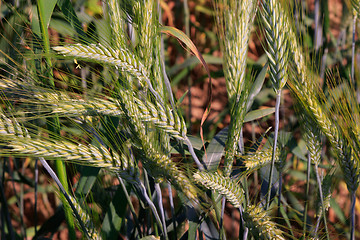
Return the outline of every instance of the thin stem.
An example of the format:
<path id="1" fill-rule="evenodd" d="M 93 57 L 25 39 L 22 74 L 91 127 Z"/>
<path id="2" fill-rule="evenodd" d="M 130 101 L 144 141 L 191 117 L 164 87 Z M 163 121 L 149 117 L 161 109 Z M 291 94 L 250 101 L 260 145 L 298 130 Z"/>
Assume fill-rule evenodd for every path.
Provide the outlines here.
<path id="1" fill-rule="evenodd" d="M 223 239 L 224 239 L 223 236 L 225 236 L 224 231 L 223 225 L 223 221 L 225 206 L 226 202 L 226 198 L 225 195 L 222 199 L 222 202 L 221 213 L 219 226 L 220 230 L 220 238 Z"/>
<path id="2" fill-rule="evenodd" d="M 139 189 L 143 196 L 144 196 L 147 203 L 152 211 L 153 214 L 155 218 L 157 224 L 161 227 L 162 225 L 162 223 L 155 206 L 151 200 L 143 183 L 141 181 L 140 184 L 138 184 Z M 164 231 L 164 235 L 165 237 L 165 233 Z"/>
<path id="3" fill-rule="evenodd" d="M 61 182 L 56 174 L 48 164 L 45 160 L 44 158 L 39 158 L 41 163 L 58 186 L 62 194 L 65 198 L 70 206 L 78 221 L 81 228 L 87 239 L 90 239 L 89 235 L 85 226 L 79 215 L 68 194 Z"/>
<path id="4" fill-rule="evenodd" d="M 49 58 L 50 48 L 50 44 L 49 40 L 48 29 L 45 22 L 43 14 L 45 10 L 43 9 L 44 5 L 44 0 L 38 0 L 37 3 L 37 7 L 39 18 L 40 30 L 41 28 L 42 42 L 44 47 L 44 51 L 46 55 L 45 60 L 46 58 L 47 70 L 47 71 L 49 75 L 49 81 L 48 83 L 53 87 L 55 86 L 53 78 L 52 69 L 52 64 L 50 56 Z"/>
<path id="5" fill-rule="evenodd" d="M 162 201 L 162 195 L 160 185 L 161 184 L 157 183 L 155 185 L 155 189 L 158 199 L 158 203 L 159 209 L 161 216 L 162 223 L 164 235 L 165 239 L 168 239 L 166 224 L 165 218 L 164 209 Z"/>
<path id="6" fill-rule="evenodd" d="M 247 177 L 244 177 L 242 181 L 243 186 L 245 193 L 245 202 L 248 203 L 249 199 L 249 193 L 248 182 Z M 240 137 L 238 145 L 240 153 L 243 155 L 245 152 L 244 147 L 244 143 L 243 132 L 241 128 L 240 133 Z"/>
<path id="7" fill-rule="evenodd" d="M 248 233 L 248 229 L 249 228 L 245 227 L 245 222 L 243 218 L 243 210 L 241 206 L 239 207 L 240 217 L 240 224 L 239 239 L 241 239 L 241 235 L 243 240 L 247 240 L 248 238 L 247 239 Z"/>
<path id="8" fill-rule="evenodd" d="M 315 164 L 315 170 L 317 181 L 319 188 L 319 193 L 321 202 L 322 210 L 322 215 L 325 227 L 326 235 L 328 240 L 330 240 L 329 233 L 327 225 L 326 212 L 324 204 L 322 186 L 320 176 L 318 170 L 318 166 L 319 165 Z M 316 231 L 317 233 L 317 228 Z"/>
<path id="9" fill-rule="evenodd" d="M 358 85 L 354 75 L 355 75 L 355 49 L 356 45 L 355 41 L 356 27 L 357 14 L 354 14 L 353 20 L 353 24 L 352 41 L 352 54 L 351 71 L 351 83 L 352 83 L 356 93 L 356 97 L 359 104 L 360 102 L 360 92 L 357 85 Z"/>
<path id="10" fill-rule="evenodd" d="M 281 200 L 282 182 L 282 171 L 280 168 L 278 175 L 279 180 L 278 195 L 278 208 L 277 215 L 280 216 L 280 212 Z"/>
<path id="11" fill-rule="evenodd" d="M 174 229 L 174 239 L 178 238 L 177 237 L 176 221 L 175 216 L 175 211 L 173 199 L 172 192 L 172 188 L 170 182 L 167 182 L 167 184 L 169 195 L 169 199 L 171 211 L 172 221 Z"/>
<path id="12" fill-rule="evenodd" d="M 35 162 L 35 175 L 34 192 L 34 196 L 35 200 L 34 205 L 34 228 L 35 236 L 37 236 L 37 199 L 38 183 L 38 160 L 36 157 Z"/>
<path id="13" fill-rule="evenodd" d="M 306 187 L 305 198 L 304 215 L 304 219 L 303 234 L 303 238 L 306 239 L 307 227 L 307 216 L 308 208 L 309 202 L 308 204 L 309 199 L 309 195 L 310 183 L 311 161 L 311 157 L 310 153 L 308 153 L 307 170 Z"/>
<path id="14" fill-rule="evenodd" d="M 147 193 L 150 197 L 152 195 L 149 182 L 148 175 L 146 169 L 144 169 L 144 181 L 146 186 L 147 192 Z M 154 228 L 155 236 L 159 236 L 158 229 L 158 225 L 155 221 L 154 226 Z M 145 201 L 149 201 L 146 199 L 145 197 Z M 151 218 L 152 220 L 152 215 Z M 141 182 L 140 180 L 139 182 Z M 160 224 L 159 226 L 161 226 Z M 146 192 L 145 193 L 146 195 Z M 157 215 L 157 212 L 156 213 Z"/>
<path id="15" fill-rule="evenodd" d="M 272 180 L 274 169 L 275 162 L 275 158 L 277 146 L 277 142 L 279 126 L 279 113 L 281 98 L 281 89 L 277 91 L 275 109 L 275 123 L 274 142 L 273 147 L 272 160 L 270 170 L 269 179 L 268 184 L 269 182 L 267 196 L 266 206 L 265 210 L 269 208 L 271 198 Z"/>
<path id="16" fill-rule="evenodd" d="M 219 224 L 220 226 L 222 216 L 221 214 L 222 204 L 220 203 L 220 199 L 221 201 L 223 197 L 214 190 L 212 190 L 211 195 L 211 197 L 213 205 L 212 205 L 215 211 L 217 222 L 218 220 Z"/>
<path id="17" fill-rule="evenodd" d="M 256 125 L 254 121 L 251 121 L 252 133 L 252 142 L 256 143 L 254 142 L 256 142 L 256 134 L 255 129 Z M 254 185 L 257 186 L 258 186 L 258 171 L 257 170 L 255 171 L 254 172 L 253 176 L 254 180 Z"/>
<path id="18" fill-rule="evenodd" d="M 44 0 L 37 0 L 37 7 L 38 11 L 40 28 L 41 30 L 42 40 L 44 47 L 44 51 L 46 55 L 45 60 L 46 58 L 48 78 L 48 83 L 51 87 L 55 87 L 52 70 L 52 64 L 50 56 L 49 58 L 50 48 L 50 44 L 47 26 L 46 25 L 43 14 L 46 11 L 42 8 L 46 5 L 45 4 Z M 74 220 L 69 205 L 69 203 L 62 199 L 65 215 L 68 226 L 68 232 L 69 238 L 74 240 L 76 239 L 75 226 Z M 64 187 L 66 192 L 69 192 L 69 190 L 65 165 L 62 161 L 56 159 L 55 163 L 56 169 L 59 179 L 61 183 Z M 58 117 L 54 116 L 51 120 L 53 125 L 51 128 L 55 134 L 60 134 L 60 125 Z"/>
<path id="19" fill-rule="evenodd" d="M 244 154 L 245 150 L 244 152 L 244 147 L 243 132 L 241 128 L 240 133 L 240 138 L 238 144 L 239 150 L 241 154 Z"/>
<path id="20" fill-rule="evenodd" d="M 194 149 L 188 137 L 186 136 L 185 135 L 184 142 L 187 144 L 188 148 L 188 149 L 194 160 L 200 171 L 203 171 L 205 169 L 203 165 L 200 161 L 195 153 Z"/>
<path id="21" fill-rule="evenodd" d="M 316 226 L 314 231 L 313 236 L 317 237 L 317 234 L 319 227 L 321 219 L 321 217 L 318 217 L 316 222 Z"/>
<path id="22" fill-rule="evenodd" d="M 138 220 L 137 215 L 136 215 L 134 207 L 131 200 L 130 195 L 129 195 L 124 182 L 122 178 L 119 176 L 118 175 L 118 179 L 119 181 L 121 186 L 127 200 L 131 213 L 133 216 L 134 221 L 139 232 L 139 236 L 140 238 L 142 237 L 142 233 L 139 221 Z"/>
<path id="23" fill-rule="evenodd" d="M 351 192 L 351 204 L 350 221 L 350 229 L 351 231 L 350 240 L 355 240 L 355 211 L 356 195 L 356 191 L 352 191 L 354 192 Z"/>

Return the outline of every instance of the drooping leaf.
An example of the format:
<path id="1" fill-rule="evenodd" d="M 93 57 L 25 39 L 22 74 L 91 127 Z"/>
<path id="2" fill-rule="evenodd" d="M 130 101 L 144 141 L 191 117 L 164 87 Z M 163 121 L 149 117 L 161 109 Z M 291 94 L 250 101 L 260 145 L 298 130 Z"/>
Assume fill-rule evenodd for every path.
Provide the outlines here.
<path id="1" fill-rule="evenodd" d="M 209 89 L 208 104 L 203 114 L 201 119 L 200 136 L 204 145 L 203 129 L 203 125 L 209 114 L 211 109 L 212 93 L 212 82 L 211 78 L 210 71 L 203 57 L 194 44 L 187 35 L 183 32 L 173 27 L 166 26 L 162 26 L 159 30 L 163 33 L 171 35 L 175 37 L 187 46 L 199 60 L 206 70 L 209 80 Z M 205 154 L 206 156 L 206 151 Z"/>
<path id="2" fill-rule="evenodd" d="M 275 112 L 275 108 L 263 108 L 265 109 L 260 109 L 252 111 L 246 114 L 245 119 L 244 117 L 244 122 L 249 122 L 259 118 L 261 118 L 265 116 L 269 115 Z"/>
<path id="3" fill-rule="evenodd" d="M 194 44 L 186 34 L 178 29 L 168 26 L 161 26 L 160 29 L 161 32 L 175 37 L 176 38 L 182 43 L 186 45 L 191 51 L 199 60 L 206 70 L 209 78 L 211 79 L 210 72 L 208 67 L 203 57 Z"/>

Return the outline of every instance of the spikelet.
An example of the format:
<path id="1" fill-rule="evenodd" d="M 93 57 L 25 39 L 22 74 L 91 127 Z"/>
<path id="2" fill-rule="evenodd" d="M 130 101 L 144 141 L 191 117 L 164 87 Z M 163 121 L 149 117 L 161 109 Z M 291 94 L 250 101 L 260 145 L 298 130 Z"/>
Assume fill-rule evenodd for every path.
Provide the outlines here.
<path id="1" fill-rule="evenodd" d="M 273 149 L 271 148 L 267 148 L 250 155 L 246 155 L 241 157 L 245 166 L 249 171 L 253 171 L 260 168 L 265 165 L 271 163 L 272 157 L 272 153 Z M 280 151 L 278 147 L 276 153 L 275 158 L 275 162 L 277 162 L 279 161 Z"/>
<path id="2" fill-rule="evenodd" d="M 61 159 L 63 160 L 90 166 L 105 168 L 116 173 L 125 174 L 129 171 L 134 172 L 134 164 L 124 155 L 121 156 L 115 152 L 110 153 L 103 145 L 97 147 L 90 145 L 75 144 L 67 141 L 55 141 L 36 139 L 31 138 L 26 129 L 23 129 L 17 121 L 8 119 L 4 114 L 0 114 L 0 139 L 6 143 L 7 148 L 1 153 L 7 155 L 16 154 L 26 156 L 41 157 L 53 159 Z"/>
<path id="3" fill-rule="evenodd" d="M 217 15 L 217 22 L 220 34 L 220 41 L 223 53 L 224 53 L 224 74 L 225 74 L 227 90 L 229 98 L 238 101 L 244 85 L 247 55 L 248 49 L 248 44 L 252 28 L 253 22 L 257 9 L 257 1 L 253 0 L 233 0 L 229 1 L 225 0 L 218 0 L 215 4 Z"/>
<path id="4" fill-rule="evenodd" d="M 101 63 L 109 64 L 118 68 L 136 78 L 144 85 L 150 86 L 149 74 L 146 69 L 146 68 L 128 49 L 122 48 L 117 50 L 109 47 L 106 47 L 100 44 L 91 44 L 87 45 L 79 44 L 71 44 L 73 45 L 61 46 L 57 46 L 52 48 L 61 54 L 90 61 L 95 61 Z"/>
<path id="5" fill-rule="evenodd" d="M 109 99 L 95 98 L 87 98 L 86 100 L 82 99 L 78 99 L 70 98 L 68 95 L 64 94 L 59 95 L 59 93 L 50 93 L 46 94 L 42 93 L 43 94 L 37 94 L 33 96 L 42 101 L 41 103 L 45 105 L 50 105 L 52 113 L 60 115 L 64 115 L 68 117 L 73 116 L 77 116 L 77 117 L 85 115 L 88 116 L 98 115 L 119 116 L 123 115 L 123 113 L 119 107 L 119 105 L 115 99 L 107 98 Z"/>
<path id="6" fill-rule="evenodd" d="M 122 112 L 116 100 L 112 98 L 105 99 L 97 97 L 89 97 L 85 100 L 80 98 L 75 98 L 74 94 L 70 92 L 60 91 L 55 91 L 47 89 L 40 89 L 35 86 L 19 82 L 15 82 L 9 83 L 9 81 L 5 79 L 0 79 L 0 86 L 10 101 L 14 100 L 18 102 L 22 102 L 32 106 L 36 106 L 41 105 L 45 107 L 45 109 L 57 115 L 73 116 L 79 117 L 83 115 L 106 115 L 115 116 L 122 115 Z M 27 110 L 31 112 L 31 109 Z"/>
<path id="7" fill-rule="evenodd" d="M 132 128 L 132 133 L 134 134 L 133 141 L 136 141 L 141 147 L 143 153 L 142 156 L 141 161 L 151 176 L 158 180 L 165 178 L 169 180 L 177 189 L 182 191 L 188 199 L 194 202 L 198 202 L 197 195 L 197 189 L 187 176 L 169 157 L 162 153 L 157 144 L 162 144 L 153 141 L 149 138 L 145 130 L 146 129 L 140 120 L 136 104 L 132 100 L 132 93 L 124 91 L 119 91 L 122 110 L 127 118 L 129 126 Z"/>
<path id="8" fill-rule="evenodd" d="M 307 148 L 310 155 L 311 162 L 316 165 L 319 165 L 321 160 L 321 134 L 320 130 L 311 118 L 306 117 L 304 114 L 300 114 L 301 126 L 303 127 L 304 131 L 304 138 L 306 145 Z"/>
<path id="9" fill-rule="evenodd" d="M 146 122 L 153 123 L 158 129 L 162 130 L 167 133 L 176 138 L 182 140 L 186 137 L 186 132 L 187 132 L 185 123 L 182 117 L 175 111 L 168 106 L 170 105 L 162 105 L 155 101 L 155 103 L 147 102 L 146 104 L 138 98 L 134 96 L 130 91 L 119 90 L 121 100 L 122 107 L 126 109 L 126 114 L 135 121 L 135 119 L 142 122 Z M 138 131 L 144 130 L 144 127 L 139 127 Z M 145 135 L 145 132 L 141 133 Z M 133 125 L 136 126 L 136 124 Z"/>
<path id="10" fill-rule="evenodd" d="M 298 42 L 298 37 L 295 33 L 289 21 L 288 22 L 288 26 L 286 30 L 287 30 L 289 41 L 289 46 L 290 56 L 289 56 L 292 61 L 288 61 L 291 63 L 290 66 L 295 69 L 296 77 L 292 79 L 289 80 L 293 80 L 297 82 L 296 86 L 301 86 L 301 91 L 305 92 L 304 95 L 309 95 L 311 90 L 313 89 L 313 85 L 310 81 L 311 76 L 307 66 L 305 62 L 306 59 L 302 51 L 301 45 Z"/>
<path id="11" fill-rule="evenodd" d="M 190 200 L 194 203 L 198 203 L 197 193 L 198 195 L 198 190 L 194 184 L 189 178 L 184 171 L 179 168 L 169 157 L 160 153 L 154 148 L 149 144 L 146 144 L 149 146 L 143 146 L 146 147 L 146 157 L 141 160 L 145 167 L 153 178 L 160 179 L 160 180 L 164 178 L 168 180 Z"/>
<path id="12" fill-rule="evenodd" d="M 88 234 L 89 234 L 90 239 L 94 240 L 98 240 L 102 239 L 101 235 L 100 235 L 91 219 L 89 215 L 81 206 L 75 198 L 74 198 L 70 195 L 68 195 L 72 203 L 80 217 L 81 221 L 83 222 Z M 78 221 L 78 227 L 81 231 L 80 223 Z M 73 212 L 74 217 L 78 220 L 76 217 L 76 216 Z"/>
<path id="13" fill-rule="evenodd" d="M 285 239 L 282 235 L 282 231 L 277 228 L 274 222 L 272 222 L 270 218 L 267 214 L 267 211 L 264 211 L 264 209 L 258 206 L 254 205 L 249 205 L 245 210 L 243 214 L 244 221 L 246 226 L 249 230 L 249 231 L 255 239 L 273 240 L 274 239 L 285 240 Z"/>
<path id="14" fill-rule="evenodd" d="M 123 162 L 118 154 L 113 152 L 111 153 L 103 146 L 96 147 L 89 145 L 76 144 L 66 141 L 55 141 L 31 139 L 19 139 L 10 140 L 8 146 L 11 147 L 11 152 L 13 153 L 30 156 L 39 157 L 43 157 L 49 159 L 60 159 L 84 165 L 105 168 L 116 172 L 123 169 L 124 170 L 129 167 L 127 160 Z"/>
<path id="15" fill-rule="evenodd" d="M 313 93 L 315 92 L 300 92 L 293 88 L 295 95 L 299 101 L 299 103 L 304 114 L 306 114 L 305 118 L 310 118 L 312 123 L 315 123 L 321 131 L 328 139 L 333 147 L 338 158 L 341 159 L 344 157 L 343 149 L 342 148 L 343 144 L 340 135 L 338 127 L 332 122 L 330 118 L 323 109 Z"/>
<path id="16" fill-rule="evenodd" d="M 187 131 L 185 123 L 182 117 L 174 110 L 170 108 L 168 104 L 163 106 L 157 102 L 153 103 L 150 102 L 144 103 L 138 98 L 137 98 L 131 94 L 128 94 L 128 100 L 127 104 L 131 104 L 135 103 L 137 106 L 131 107 L 134 109 L 138 108 L 138 112 L 136 113 L 141 120 L 141 121 L 154 123 L 156 127 L 168 133 L 172 136 L 178 139 L 183 140 L 186 136 Z"/>
<path id="17" fill-rule="evenodd" d="M 156 6 L 157 2 L 152 0 L 142 0 L 140 1 L 136 1 L 134 6 L 135 12 L 134 24 L 137 24 L 137 29 L 139 41 L 138 49 L 139 51 L 139 55 L 143 62 L 145 67 L 149 70 L 153 63 L 153 48 L 154 41 L 157 31 L 158 24 L 156 11 L 158 10 Z"/>
<path id="18" fill-rule="evenodd" d="M 60 46 L 53 47 L 54 50 L 66 56 L 73 56 L 74 58 L 78 58 L 89 61 L 93 61 L 106 64 L 109 64 L 117 68 L 119 68 L 125 73 L 135 78 L 139 81 L 142 86 L 148 88 L 153 95 L 159 103 L 164 106 L 163 101 L 158 92 L 155 91 L 150 80 L 150 75 L 148 71 L 146 66 L 138 59 L 136 55 L 132 54 L 131 51 L 126 48 L 114 49 L 110 47 L 99 44 L 91 44 L 87 45 L 79 44 L 72 44 L 74 45 Z"/>
<path id="19" fill-rule="evenodd" d="M 109 9 L 108 14 L 108 15 L 110 19 L 110 23 L 114 39 L 113 43 L 117 46 L 113 46 L 118 49 L 123 48 L 127 45 L 128 35 L 127 37 L 126 26 L 127 22 L 124 20 L 126 16 L 124 16 L 125 14 L 122 10 L 123 6 L 121 1 L 113 0 L 110 0 L 106 1 L 106 2 Z"/>
<path id="20" fill-rule="evenodd" d="M 8 118 L 2 113 L 0 111 L 0 139 L 4 139 L 16 137 L 22 138 L 24 137 L 28 138 L 28 132 L 20 126 L 20 124 L 16 121 L 14 119 L 12 120 Z"/>
<path id="21" fill-rule="evenodd" d="M 322 108 L 313 94 L 307 96 L 304 94 L 296 93 L 297 97 L 300 101 L 302 108 L 307 115 L 306 117 L 310 117 L 312 122 L 314 121 L 323 134 L 327 137 L 333 148 L 335 154 L 343 172 L 345 181 L 350 192 L 351 191 L 355 191 L 359 185 L 360 167 L 359 162 L 357 158 L 354 154 L 354 149 L 353 151 L 352 145 L 346 137 L 344 137 L 342 133 L 347 132 L 347 127 L 343 124 L 339 126 L 339 125 L 330 120 L 330 113 L 326 115 Z M 351 125 L 352 121 L 348 124 Z M 347 116 L 343 116 L 346 118 Z"/>
<path id="22" fill-rule="evenodd" d="M 0 113 L 0 135 L 1 145 L 6 146 L 6 148 L 2 150 L 1 154 L 6 156 L 15 154 L 22 156 L 42 157 L 48 159 L 53 159 L 67 161 L 83 165 L 101 168 L 117 174 L 118 175 L 129 182 L 133 182 L 136 181 L 134 177 L 139 174 L 137 168 L 131 158 L 125 153 L 118 153 L 114 151 L 111 152 L 103 146 L 96 147 L 92 145 L 75 144 L 69 141 L 33 139 L 25 128 L 21 127 L 19 123 L 14 119 L 10 120 L 4 114 Z"/>
<path id="23" fill-rule="evenodd" d="M 108 97 L 105 99 L 97 97 L 87 97 L 86 100 L 72 97 L 70 93 L 66 92 L 58 92 L 45 90 L 33 92 L 31 88 L 28 92 L 29 98 L 21 100 L 19 100 L 29 104 L 44 105 L 44 110 L 48 110 L 53 114 L 57 114 L 58 116 L 77 117 L 102 115 L 113 116 L 123 116 L 124 114 L 120 105 L 119 100 Z M 145 104 L 140 98 L 136 97 L 132 94 L 129 94 L 128 104 L 133 104 L 132 108 L 136 111 L 137 117 L 143 122 L 151 123 L 159 129 L 167 133 L 171 136 L 180 140 L 183 140 L 186 135 L 186 125 L 182 117 L 177 112 L 170 108 L 168 104 L 164 105 L 160 104 L 156 100 L 153 104 L 149 101 Z"/>
<path id="24" fill-rule="evenodd" d="M 343 148 L 344 156 L 339 162 L 344 175 L 344 179 L 347 185 L 348 190 L 352 193 L 356 191 L 359 186 L 360 176 L 360 165 L 359 161 L 355 158 L 353 149 L 350 147 L 349 143 L 343 145 Z"/>
<path id="25" fill-rule="evenodd" d="M 194 179 L 210 190 L 215 190 L 226 197 L 230 203 L 231 202 L 234 206 L 234 207 L 239 208 L 244 201 L 244 194 L 243 190 L 240 186 L 235 180 L 228 177 L 225 177 L 215 172 L 214 173 L 202 171 L 203 172 L 198 172 L 193 175 Z"/>
<path id="26" fill-rule="evenodd" d="M 285 85 L 288 77 L 287 77 L 288 53 L 289 47 L 288 38 L 286 33 L 286 29 L 288 29 L 288 20 L 286 17 L 285 11 L 282 8 L 280 1 L 276 0 L 261 0 L 261 9 L 260 13 L 265 36 L 267 43 L 268 49 L 267 47 L 266 53 L 268 57 L 270 70 L 269 72 L 275 93 L 282 89 Z"/>

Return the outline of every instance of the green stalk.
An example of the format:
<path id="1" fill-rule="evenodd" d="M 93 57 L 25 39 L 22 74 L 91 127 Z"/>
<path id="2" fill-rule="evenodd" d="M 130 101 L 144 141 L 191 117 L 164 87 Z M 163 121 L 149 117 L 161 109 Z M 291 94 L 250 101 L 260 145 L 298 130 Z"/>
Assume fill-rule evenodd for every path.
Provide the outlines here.
<path id="1" fill-rule="evenodd" d="M 245 222 L 243 216 L 243 210 L 241 206 L 239 208 L 240 215 L 240 219 L 239 236 L 239 240 L 244 240 L 248 239 L 248 231 L 249 231 L 247 227 L 245 226 Z"/>
<path id="2" fill-rule="evenodd" d="M 42 40 L 44 48 L 46 62 L 47 66 L 48 74 L 48 79 L 49 79 L 48 83 L 51 87 L 55 87 L 52 70 L 52 64 L 51 59 L 49 55 L 50 51 L 50 45 L 47 26 L 44 20 L 44 15 L 43 17 L 44 10 L 43 8 L 44 4 L 42 4 L 44 0 L 37 0 L 37 6 L 39 18 L 39 22 L 42 36 Z M 63 204 L 64 208 L 65 215 L 68 226 L 69 234 L 69 239 L 76 240 L 75 225 L 74 220 L 71 209 L 68 203 L 64 197 L 60 197 Z M 55 164 L 58 177 L 61 183 L 64 187 L 66 192 L 69 192 L 66 170 L 65 165 L 62 161 L 56 159 Z M 58 117 L 54 116 L 50 121 L 52 122 L 48 125 L 55 134 L 58 135 L 60 131 L 60 125 Z"/>
<path id="3" fill-rule="evenodd" d="M 145 168 L 144 169 L 144 180 L 146 188 L 145 187 L 144 196 L 146 195 L 152 196 L 151 189 L 150 190 L 150 185 L 147 172 Z M 159 221 L 155 221 L 154 223 L 153 221 L 153 225 L 155 236 L 157 237 L 159 236 L 158 227 L 158 223 Z M 151 217 L 152 221 L 154 216 L 156 220 L 155 212 L 153 217 L 151 214 Z M 161 224 L 160 224 L 159 223 L 159 227 L 161 227 Z M 142 186 L 139 187 L 142 191 L 141 187 Z M 160 222 L 161 223 L 161 220 Z"/>
<path id="4" fill-rule="evenodd" d="M 353 191 L 351 193 L 351 202 L 350 219 L 350 232 L 351 230 L 350 240 L 355 240 L 355 209 L 356 197 L 356 193 L 357 192 Z"/>
<path id="5" fill-rule="evenodd" d="M 38 159 L 35 159 L 35 165 L 34 170 L 35 168 L 34 179 L 34 213 L 35 211 L 34 218 L 34 228 L 35 236 L 37 236 L 37 221 L 38 223 L 37 216 L 37 201 L 38 185 Z"/>
<path id="6" fill-rule="evenodd" d="M 169 181 L 167 181 L 167 185 L 169 194 L 169 199 L 171 211 L 172 221 L 174 228 L 174 239 L 178 238 L 177 237 L 176 218 L 175 220 L 175 210 L 173 198 L 172 189 L 171 185 Z"/>
<path id="7" fill-rule="evenodd" d="M 328 240 L 330 240 L 329 233 L 327 225 L 326 214 L 325 205 L 324 207 L 323 193 L 322 186 L 319 173 L 318 170 L 318 166 L 319 165 L 315 164 L 315 172 L 317 180 L 318 185 L 319 187 L 319 191 L 321 203 L 322 209 L 322 215 L 324 222 L 326 234 Z"/>
<path id="8" fill-rule="evenodd" d="M 50 51 L 50 45 L 48 33 L 48 29 L 45 22 L 43 14 L 44 12 L 43 6 L 42 2 L 45 0 L 38 0 L 37 3 L 37 7 L 39 18 L 39 23 L 41 31 L 43 45 L 44 49 L 47 68 L 49 76 L 49 82 L 48 82 L 52 87 L 56 86 L 54 84 L 53 75 L 52 70 L 51 72 L 52 66 L 52 64 L 51 59 L 49 55 Z"/>
<path id="9" fill-rule="evenodd" d="M 281 213 L 280 209 L 281 205 L 281 200 L 282 184 L 282 169 L 281 169 L 277 172 L 279 172 L 278 175 L 279 182 L 278 193 L 278 209 L 277 214 L 279 217 Z M 281 159 L 280 161 L 282 161 Z"/>
<path id="10" fill-rule="evenodd" d="M 139 233 L 138 233 L 140 238 L 142 238 L 142 235 L 141 226 L 139 222 L 133 205 L 131 199 L 130 195 L 128 194 L 128 190 L 126 188 L 125 184 L 123 180 L 120 176 L 118 176 L 118 180 L 119 180 L 121 186 L 127 200 L 129 207 L 130 211 L 132 214 L 135 224 L 138 229 Z"/>
<path id="11" fill-rule="evenodd" d="M 270 68 L 270 79 L 276 94 L 275 119 L 275 124 L 274 141 L 272 159 L 269 176 L 267 197 L 265 209 L 268 209 L 270 202 L 275 159 L 279 126 L 279 112 L 281 100 L 281 95 L 282 89 L 285 85 L 287 80 L 287 67 L 289 55 L 288 56 L 289 44 L 289 37 L 284 33 L 284 29 L 289 29 L 290 27 L 286 14 L 281 4 L 281 1 L 271 0 L 263 0 L 261 3 L 261 18 L 263 22 L 263 28 L 268 48 L 266 51 Z"/>
<path id="12" fill-rule="evenodd" d="M 71 201 L 70 197 L 69 196 L 65 190 L 65 188 L 61 183 L 58 177 L 54 171 L 51 168 L 44 158 L 39 158 L 39 159 L 43 166 L 47 171 L 52 178 L 58 186 L 60 191 L 63 195 L 63 198 L 66 199 L 67 203 L 69 204 L 69 208 L 71 208 L 72 209 L 74 214 L 78 220 L 78 222 L 82 230 L 85 235 L 84 237 L 87 239 L 90 239 L 87 229 L 84 224 L 84 223 L 81 219 L 80 215 Z"/>
<path id="13" fill-rule="evenodd" d="M 226 239 L 224 238 L 225 234 L 223 224 L 223 219 L 225 207 L 226 202 L 226 198 L 224 195 L 222 198 L 221 211 L 221 213 L 219 225 L 220 231 L 219 235 L 220 239 Z"/>
<path id="14" fill-rule="evenodd" d="M 306 239 L 307 225 L 307 214 L 308 208 L 309 202 L 308 204 L 309 198 L 310 180 L 310 174 L 311 162 L 311 158 L 310 153 L 308 153 L 307 170 L 306 187 L 305 198 L 304 215 L 304 219 L 303 234 L 303 238 Z"/>
<path id="15" fill-rule="evenodd" d="M 245 192 L 245 203 L 248 204 L 249 202 L 249 190 L 247 177 L 244 177 L 242 180 L 243 187 Z M 241 155 L 244 155 L 245 152 L 244 147 L 244 141 L 242 128 L 241 127 L 240 134 L 240 139 L 238 144 Z"/>
<path id="16" fill-rule="evenodd" d="M 167 234 L 166 221 L 165 217 L 164 208 L 162 202 L 162 195 L 160 185 L 159 183 L 155 183 L 155 190 L 157 195 L 159 211 L 161 215 L 162 227 L 163 225 L 164 238 L 167 240 L 169 239 Z"/>
<path id="17" fill-rule="evenodd" d="M 275 113 L 275 125 L 274 140 L 272 158 L 270 170 L 269 179 L 268 184 L 269 182 L 267 196 L 266 206 L 265 210 L 269 208 L 270 203 L 272 183 L 272 178 L 274 170 L 275 160 L 277 144 L 278 133 L 279 127 L 279 113 L 281 98 L 281 90 L 280 88 L 277 92 L 276 98 Z"/>
<path id="18" fill-rule="evenodd" d="M 158 228 L 158 227 L 161 229 L 165 229 L 167 228 L 162 228 L 162 222 L 154 204 L 150 198 L 151 194 L 146 193 L 149 192 L 151 193 L 145 186 L 141 181 L 137 186 L 139 191 L 142 195 L 144 197 L 144 201 L 147 203 L 151 210 L 154 216 L 156 222 L 154 225 L 156 231 L 155 232 L 156 236 L 159 237 Z M 165 231 L 163 234 L 164 234 L 165 237 Z"/>

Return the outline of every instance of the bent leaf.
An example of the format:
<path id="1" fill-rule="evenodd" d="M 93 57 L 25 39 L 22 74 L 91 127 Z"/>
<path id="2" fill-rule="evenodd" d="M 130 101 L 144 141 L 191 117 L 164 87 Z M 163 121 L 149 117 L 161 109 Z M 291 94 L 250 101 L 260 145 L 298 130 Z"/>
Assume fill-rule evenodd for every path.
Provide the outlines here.
<path id="1" fill-rule="evenodd" d="M 269 115 L 275 112 L 275 108 L 267 108 L 263 109 L 260 109 L 252 111 L 246 114 L 245 119 L 244 117 L 244 122 L 249 122 L 259 118 L 261 118 L 265 116 Z"/>

